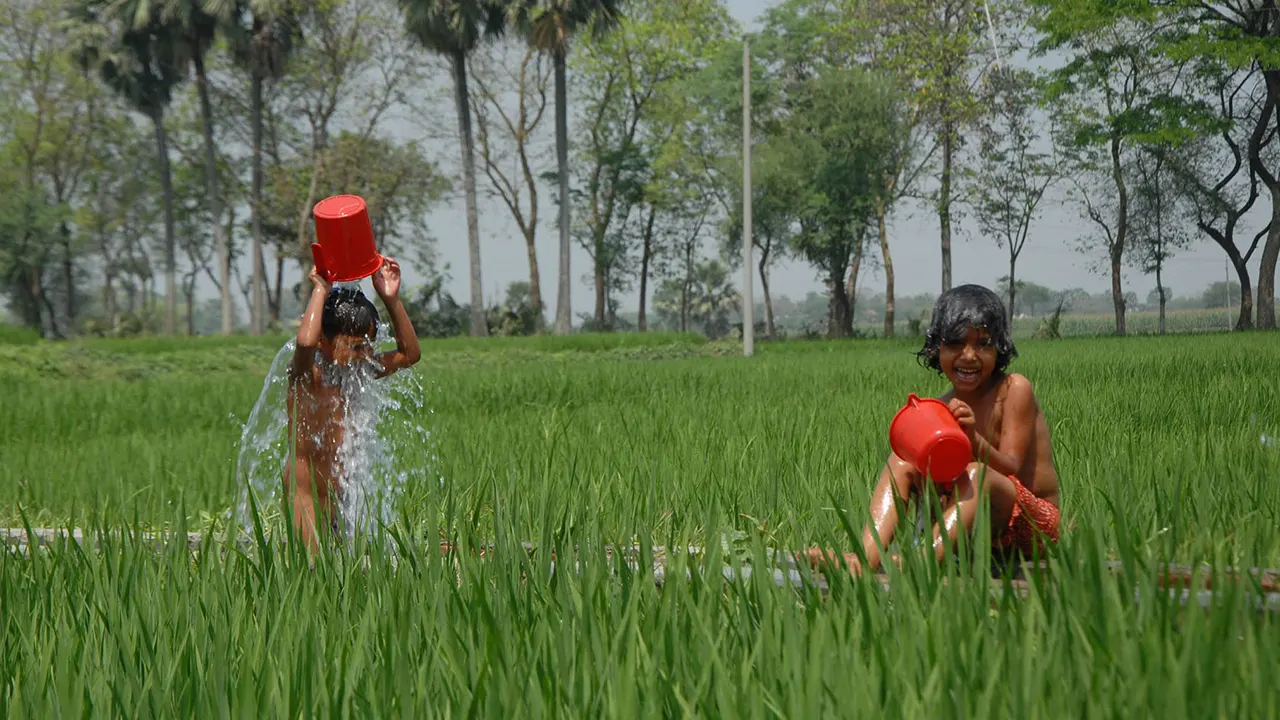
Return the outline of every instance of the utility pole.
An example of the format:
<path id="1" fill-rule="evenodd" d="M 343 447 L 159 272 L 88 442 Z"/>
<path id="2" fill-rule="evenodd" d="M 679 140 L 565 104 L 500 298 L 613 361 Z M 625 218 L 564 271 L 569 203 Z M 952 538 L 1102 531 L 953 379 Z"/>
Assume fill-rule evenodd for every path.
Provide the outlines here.
<path id="1" fill-rule="evenodd" d="M 752 196 L 751 173 L 751 117 L 750 74 L 751 70 L 749 42 L 744 34 L 743 43 L 743 249 L 743 306 L 742 310 L 743 326 L 743 346 L 744 356 L 749 357 L 753 355 L 754 335 L 752 277 Z"/>

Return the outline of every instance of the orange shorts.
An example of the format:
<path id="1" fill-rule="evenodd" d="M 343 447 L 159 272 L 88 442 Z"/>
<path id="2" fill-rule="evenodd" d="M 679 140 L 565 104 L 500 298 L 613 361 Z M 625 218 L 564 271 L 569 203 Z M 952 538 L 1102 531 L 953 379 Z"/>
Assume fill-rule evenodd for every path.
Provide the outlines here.
<path id="1" fill-rule="evenodd" d="M 999 549 L 1015 548 L 1024 555 L 1032 555 L 1037 549 L 1037 539 L 1044 539 L 1055 544 L 1059 538 L 1059 509 L 1051 503 L 1036 496 L 1014 477 L 1010 476 L 1017 489 L 1017 498 L 1008 526 L 996 544 Z"/>

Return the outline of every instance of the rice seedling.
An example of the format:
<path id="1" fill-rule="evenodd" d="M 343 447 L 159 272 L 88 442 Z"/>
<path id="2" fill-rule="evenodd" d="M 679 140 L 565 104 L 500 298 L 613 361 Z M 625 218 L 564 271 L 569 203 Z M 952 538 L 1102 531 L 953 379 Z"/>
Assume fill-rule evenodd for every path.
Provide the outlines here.
<path id="1" fill-rule="evenodd" d="M 1256 580 L 1220 586 L 1206 608 L 1160 586 L 1160 565 L 1170 561 L 1221 568 L 1280 566 L 1280 496 L 1271 485 L 1280 457 L 1264 440 L 1280 431 L 1280 390 L 1259 358 L 1270 338 L 1267 337 L 1096 339 L 1024 344 L 1014 367 L 1032 377 L 1054 430 L 1068 534 L 1046 573 L 993 581 L 984 562 L 926 563 L 913 554 L 882 583 L 797 569 L 801 586 L 778 586 L 766 550 L 817 544 L 848 549 L 887 448 L 884 428 L 908 392 L 937 393 L 942 382 L 915 366 L 905 342 L 762 344 L 757 358 L 685 357 L 657 362 L 619 355 L 604 343 L 566 352 L 536 347 L 519 362 L 469 363 L 475 349 L 438 350 L 416 367 L 431 387 L 427 416 L 440 480 L 408 488 L 388 540 L 320 556 L 314 566 L 272 532 L 243 545 L 215 538 L 236 495 L 233 467 L 240 426 L 256 398 L 269 358 L 196 372 L 161 365 L 143 380 L 114 375 L 102 364 L 85 376 L 26 368 L 0 370 L 0 452 L 10 480 L 0 502 L 5 526 L 84 527 L 100 544 L 57 542 L 33 552 L 0 552 L 0 710 L 11 717 L 119 714 L 154 716 L 364 714 L 643 716 L 1127 716 L 1164 710 L 1176 717 L 1275 717 L 1280 625 L 1257 607 Z M 157 552 L 143 530 L 207 530 L 196 548 L 177 541 Z M 134 360 L 243 352 L 229 341 L 212 351 L 160 345 Z M 961 546 L 969 557 L 985 558 L 984 542 Z M 707 548 L 700 558 L 672 551 L 691 544 Z M 638 548 L 633 563 L 605 546 Z M 133 363 L 122 350 L 100 363 Z"/>

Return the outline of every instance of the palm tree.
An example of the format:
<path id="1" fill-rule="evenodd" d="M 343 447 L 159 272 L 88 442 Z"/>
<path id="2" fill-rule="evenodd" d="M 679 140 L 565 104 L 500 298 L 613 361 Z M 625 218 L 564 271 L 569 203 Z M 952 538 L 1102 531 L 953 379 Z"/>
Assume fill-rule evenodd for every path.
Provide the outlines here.
<path id="1" fill-rule="evenodd" d="M 173 191 L 164 116 L 172 98 L 173 90 L 184 81 L 187 58 L 182 29 L 177 23 L 152 16 L 143 24 L 120 15 L 121 4 L 113 0 L 82 0 L 72 8 L 74 54 L 84 68 L 96 70 L 104 83 L 150 120 L 154 126 L 157 157 L 157 167 L 162 189 L 165 233 L 166 311 L 163 328 L 167 335 L 175 333 L 177 298 Z"/>
<path id="2" fill-rule="evenodd" d="M 132 6 L 133 17 L 159 14 L 162 22 L 176 22 L 182 34 L 192 66 L 196 71 L 196 93 L 200 102 L 200 122 L 205 144 L 205 194 L 209 207 L 209 216 L 215 248 L 218 253 L 218 281 L 221 285 L 221 334 L 231 334 L 236 328 L 236 310 L 232 304 L 232 258 L 227 230 L 223 221 L 223 196 L 214 146 L 214 111 L 209 101 L 209 76 L 205 69 L 205 59 L 217 38 L 220 27 L 226 27 L 236 15 L 237 5 L 235 0 L 115 0 L 126 7 Z"/>
<path id="3" fill-rule="evenodd" d="M 204 182 L 213 239 L 219 260 L 219 277 L 221 301 L 221 333 L 227 336 L 234 330 L 234 312 L 230 279 L 230 248 L 222 216 L 221 187 L 213 142 L 213 114 L 209 97 L 205 60 L 216 39 L 219 27 L 227 25 L 236 13 L 235 0 L 110 0 L 109 6 L 113 15 L 123 21 L 126 29 L 156 23 L 170 29 L 180 53 L 179 60 L 186 59 L 194 68 L 201 115 L 204 150 Z"/>
<path id="4" fill-rule="evenodd" d="M 266 311 L 265 294 L 266 283 L 263 253 L 263 173 L 262 169 L 263 121 L 262 116 L 264 87 L 267 81 L 279 80 L 284 74 L 286 60 L 296 45 L 302 41 L 301 27 L 293 0 L 240 0 L 242 6 L 236 14 L 236 20 L 241 20 L 246 8 L 250 15 L 249 28 L 238 22 L 229 24 L 226 33 L 235 61 L 243 68 L 248 68 L 251 78 L 250 119 L 252 138 L 252 188 L 251 192 L 252 258 L 253 266 L 252 285 L 251 333 L 258 336 L 264 331 Z"/>
<path id="5" fill-rule="evenodd" d="M 618 23 L 622 0 L 506 0 L 507 22 L 526 36 L 533 47 L 552 56 L 554 69 L 555 95 L 555 126 L 559 189 L 559 228 L 560 232 L 558 294 L 555 327 L 556 334 L 568 334 L 571 328 L 570 287 L 570 256 L 571 240 L 568 155 L 566 62 L 571 37 L 584 27 L 597 32 L 607 31 Z"/>
<path id="6" fill-rule="evenodd" d="M 399 0 L 408 32 L 428 50 L 444 56 L 449 60 L 454 79 L 456 108 L 462 151 L 464 192 L 466 207 L 470 259 L 471 335 L 479 337 L 487 336 L 487 322 L 482 289 L 473 141 L 466 67 L 467 58 L 484 36 L 498 35 L 502 30 L 502 8 L 490 0 Z"/>

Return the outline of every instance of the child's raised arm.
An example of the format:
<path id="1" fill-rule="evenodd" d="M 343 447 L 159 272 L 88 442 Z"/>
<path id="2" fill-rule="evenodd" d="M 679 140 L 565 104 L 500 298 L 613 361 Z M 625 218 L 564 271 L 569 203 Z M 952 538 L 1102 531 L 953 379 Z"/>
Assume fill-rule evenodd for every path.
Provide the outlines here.
<path id="1" fill-rule="evenodd" d="M 321 325 L 324 306 L 332 286 L 319 274 L 314 266 L 308 276 L 313 284 L 313 290 L 300 322 L 293 359 L 290 368 L 290 377 L 295 379 L 308 376 L 314 363 L 315 351 L 319 344 L 322 329 Z"/>
<path id="2" fill-rule="evenodd" d="M 373 284 L 389 313 L 397 342 L 396 350 L 379 355 L 378 360 L 382 367 L 377 377 L 385 377 L 399 370 L 412 366 L 420 359 L 420 350 L 418 338 L 399 296 L 401 280 L 400 268 L 397 262 L 390 258 L 386 258 L 382 267 L 374 277 Z"/>

